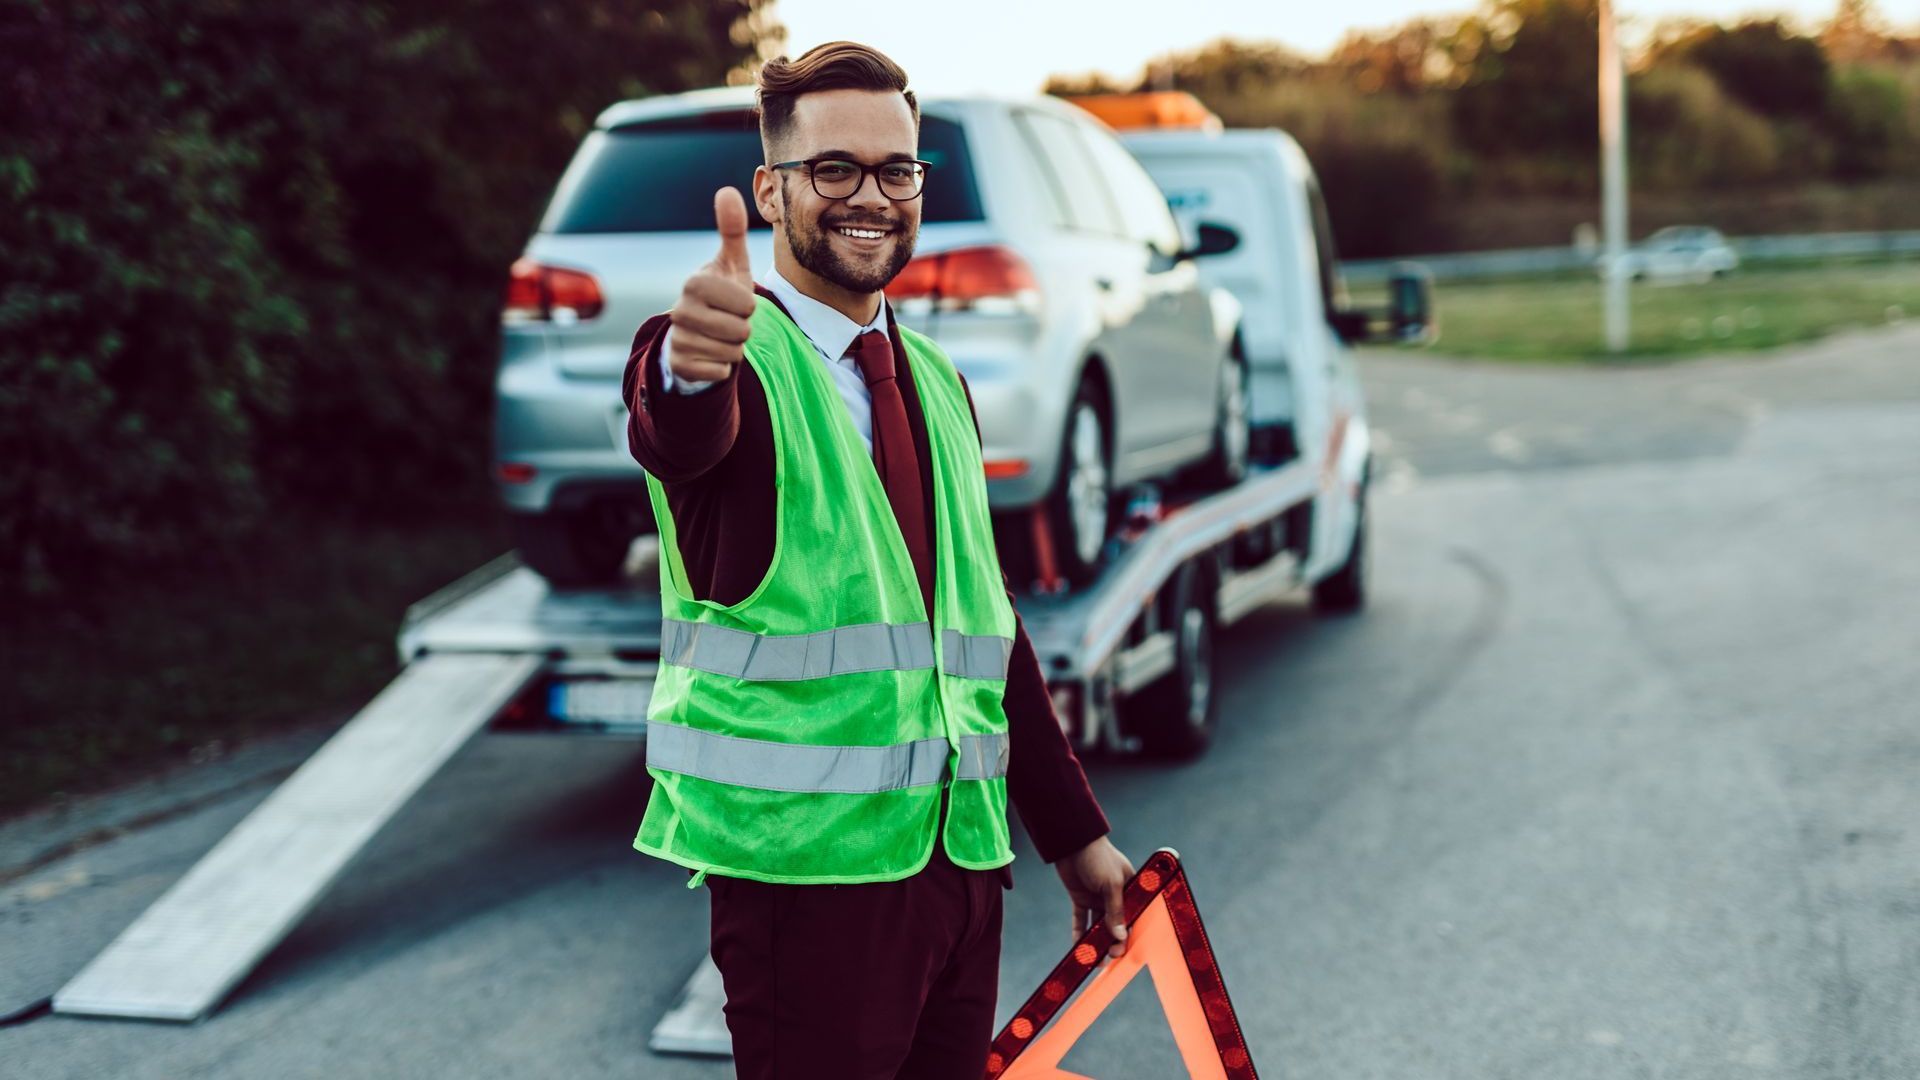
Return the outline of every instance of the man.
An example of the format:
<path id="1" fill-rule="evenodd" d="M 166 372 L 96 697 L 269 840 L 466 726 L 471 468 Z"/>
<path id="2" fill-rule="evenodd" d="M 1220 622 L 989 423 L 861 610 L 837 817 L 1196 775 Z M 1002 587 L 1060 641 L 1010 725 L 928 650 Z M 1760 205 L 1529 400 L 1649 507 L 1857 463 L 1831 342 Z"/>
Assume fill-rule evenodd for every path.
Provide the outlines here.
<path id="1" fill-rule="evenodd" d="M 979 1078 L 993 1032 L 1004 887 L 1010 887 L 1009 798 L 1071 895 L 1075 933 L 1102 915 L 1123 934 L 1121 892 L 1133 866 L 1106 838 L 1108 826 L 1056 721 L 1034 651 L 1015 615 L 994 555 L 978 435 L 965 386 L 936 344 L 897 325 L 881 291 L 912 257 L 924 184 L 940 182 L 917 157 L 918 107 L 902 70 L 874 49 L 842 41 L 767 63 L 758 81 L 764 164 L 753 175 L 755 207 L 774 228 L 774 264 L 755 287 L 745 246 L 746 206 L 732 187 L 714 196 L 720 254 L 686 282 L 677 306 L 640 327 L 624 380 L 632 454 L 646 469 L 662 541 L 663 660 L 650 713 L 648 766 L 655 782 L 635 848 L 687 867 L 710 890 L 712 955 L 723 976 L 737 1069 L 742 1077 Z"/>

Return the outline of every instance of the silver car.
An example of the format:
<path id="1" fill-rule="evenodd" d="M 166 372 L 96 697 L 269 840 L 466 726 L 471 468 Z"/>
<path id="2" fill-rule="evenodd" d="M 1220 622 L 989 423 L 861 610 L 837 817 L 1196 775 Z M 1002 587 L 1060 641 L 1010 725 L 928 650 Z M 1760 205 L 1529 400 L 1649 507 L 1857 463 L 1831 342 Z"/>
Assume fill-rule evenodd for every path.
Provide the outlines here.
<path id="1" fill-rule="evenodd" d="M 1719 230 L 1706 226 L 1671 226 L 1656 231 L 1624 254 L 1624 265 L 1629 278 L 1636 280 L 1700 282 L 1724 277 L 1740 267 L 1739 257 Z"/>
<path id="2" fill-rule="evenodd" d="M 1082 581 L 1097 569 L 1115 517 L 1116 496 L 1134 484 L 1190 473 L 1213 483 L 1232 483 L 1245 473 L 1247 454 L 1246 374 L 1238 339 L 1240 308 L 1228 292 L 1202 286 L 1193 259 L 1233 246 L 1232 233 L 1209 228 L 1189 243 L 1152 180 L 1101 124 L 1060 101 L 968 98 L 923 101 L 920 155 L 931 163 L 916 257 L 887 290 L 901 322 L 938 339 L 968 380 L 982 428 L 990 495 L 1012 574 L 1032 567 L 1036 548 L 1047 548 L 1060 575 Z M 568 167 L 523 258 L 514 265 L 504 316 L 496 425 L 496 473 L 524 560 L 558 586 L 587 586 L 614 580 L 632 538 L 649 527 L 641 472 L 628 454 L 619 384 L 637 325 L 672 305 L 686 276 L 713 255 L 712 192 L 729 183 L 746 191 L 762 157 L 749 87 L 628 101 L 605 110 Z M 772 235 L 749 204 L 749 248 L 755 267 L 771 266 Z"/>

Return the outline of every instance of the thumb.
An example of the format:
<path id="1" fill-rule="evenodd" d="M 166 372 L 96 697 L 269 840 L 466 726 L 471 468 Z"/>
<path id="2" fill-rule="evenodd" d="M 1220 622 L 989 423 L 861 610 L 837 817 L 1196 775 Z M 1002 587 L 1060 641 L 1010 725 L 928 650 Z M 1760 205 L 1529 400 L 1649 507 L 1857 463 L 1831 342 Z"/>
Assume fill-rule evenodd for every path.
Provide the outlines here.
<path id="1" fill-rule="evenodd" d="M 1124 885 L 1114 885 L 1107 888 L 1105 899 L 1105 921 L 1115 940 L 1115 944 L 1110 951 L 1110 955 L 1118 956 L 1123 951 L 1128 935 L 1128 928 L 1126 924 L 1124 898 Z"/>
<path id="2" fill-rule="evenodd" d="M 746 245 L 747 215 L 742 196 L 735 187 L 723 187 L 715 192 L 714 205 L 716 225 L 721 241 L 720 250 L 713 263 L 716 268 L 742 278 L 751 278 L 750 259 Z"/>

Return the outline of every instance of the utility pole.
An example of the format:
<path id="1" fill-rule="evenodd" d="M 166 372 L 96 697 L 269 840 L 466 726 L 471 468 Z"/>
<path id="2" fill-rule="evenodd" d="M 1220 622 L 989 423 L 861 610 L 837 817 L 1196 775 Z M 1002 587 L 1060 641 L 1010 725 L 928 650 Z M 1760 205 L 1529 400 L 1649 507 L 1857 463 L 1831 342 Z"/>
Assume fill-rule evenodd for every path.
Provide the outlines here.
<path id="1" fill-rule="evenodd" d="M 1625 147 L 1624 71 L 1613 0 L 1598 0 L 1599 36 L 1599 116 L 1602 165 L 1602 219 L 1604 242 L 1604 322 L 1607 351 L 1618 354 L 1627 348 L 1630 336 L 1629 280 L 1626 256 L 1628 207 Z"/>

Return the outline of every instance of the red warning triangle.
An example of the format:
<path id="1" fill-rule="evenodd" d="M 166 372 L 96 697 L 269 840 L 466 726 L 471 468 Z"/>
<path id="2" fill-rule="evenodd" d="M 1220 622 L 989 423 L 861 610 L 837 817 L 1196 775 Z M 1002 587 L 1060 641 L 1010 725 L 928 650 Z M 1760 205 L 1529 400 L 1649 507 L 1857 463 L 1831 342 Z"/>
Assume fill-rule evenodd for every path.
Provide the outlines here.
<path id="1" fill-rule="evenodd" d="M 1094 1021 L 1143 968 L 1149 972 L 1188 1076 L 1202 1080 L 1254 1080 L 1258 1077 L 1176 852 L 1162 848 L 1149 858 L 1127 885 L 1124 899 L 1129 931 L 1127 952 L 1120 958 L 1099 964 L 1113 940 L 1103 922 L 1094 923 L 994 1039 L 987 1063 L 986 1080 L 1094 1080 L 1061 1068 L 1059 1064 Z"/>

